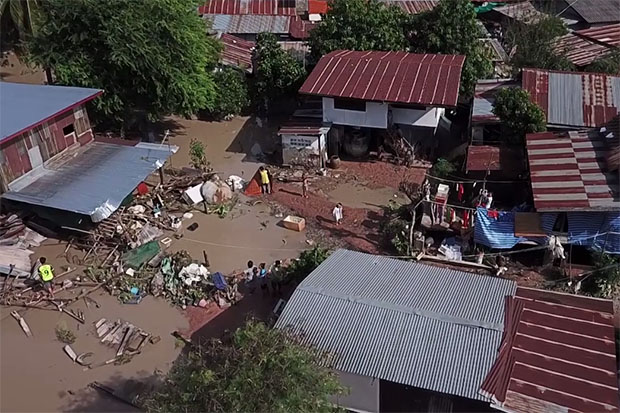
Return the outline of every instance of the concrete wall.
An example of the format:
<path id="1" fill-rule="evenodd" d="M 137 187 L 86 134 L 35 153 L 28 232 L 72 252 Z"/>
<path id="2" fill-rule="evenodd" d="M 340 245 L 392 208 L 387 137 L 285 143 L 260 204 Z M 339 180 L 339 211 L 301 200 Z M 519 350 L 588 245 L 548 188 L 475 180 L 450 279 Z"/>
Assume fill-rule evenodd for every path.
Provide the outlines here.
<path id="1" fill-rule="evenodd" d="M 332 123 L 338 125 L 344 125 L 362 127 L 368 127 L 386 129 L 388 125 L 388 105 L 383 103 L 369 102 L 365 103 L 366 110 L 362 111 L 339 109 L 334 108 L 334 99 L 325 97 L 322 99 L 323 105 L 323 121 L 327 123 Z"/>
<path id="2" fill-rule="evenodd" d="M 315 135 L 281 135 L 282 150 L 283 164 L 288 165 L 295 165 L 320 168 L 324 165 L 327 159 L 327 144 L 325 134 Z"/>
<path id="3" fill-rule="evenodd" d="M 379 412 L 379 384 L 380 380 L 358 375 L 337 371 L 337 374 L 342 385 L 349 390 L 348 395 L 333 397 L 334 403 L 349 410 L 357 412 Z"/>
<path id="4" fill-rule="evenodd" d="M 43 165 L 52 158 L 78 142 L 83 145 L 93 140 L 93 135 L 85 107 L 82 105 L 64 113 L 45 123 L 29 130 L 20 135 L 0 144 L 0 190 L 5 190 L 11 182 L 28 173 L 32 170 Z M 65 135 L 63 129 L 73 124 L 74 132 Z"/>
<path id="5" fill-rule="evenodd" d="M 439 122 L 439 118 L 446 110 L 442 108 L 433 108 L 433 107 L 420 110 L 416 109 L 409 109 L 398 107 L 390 107 L 392 115 L 392 122 L 398 124 L 423 127 L 436 128 Z"/>

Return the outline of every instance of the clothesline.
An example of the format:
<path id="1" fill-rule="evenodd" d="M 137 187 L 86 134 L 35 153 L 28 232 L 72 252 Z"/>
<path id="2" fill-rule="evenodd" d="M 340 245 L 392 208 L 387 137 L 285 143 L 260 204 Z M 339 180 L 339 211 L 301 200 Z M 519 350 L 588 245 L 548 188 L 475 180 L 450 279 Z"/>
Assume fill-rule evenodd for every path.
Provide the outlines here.
<path id="1" fill-rule="evenodd" d="M 507 184 L 522 183 L 525 181 L 521 180 L 502 181 L 482 180 L 469 180 L 463 179 L 457 180 L 437 177 L 426 173 L 425 175 L 429 178 L 452 183 L 470 184 L 473 183 L 489 183 L 497 184 L 495 183 Z"/>
<path id="2" fill-rule="evenodd" d="M 476 211 L 476 208 L 466 207 L 450 204 L 439 202 L 432 200 L 423 200 L 423 202 L 427 202 L 445 206 L 447 206 L 451 207 L 455 209 L 460 209 L 465 210 Z"/>

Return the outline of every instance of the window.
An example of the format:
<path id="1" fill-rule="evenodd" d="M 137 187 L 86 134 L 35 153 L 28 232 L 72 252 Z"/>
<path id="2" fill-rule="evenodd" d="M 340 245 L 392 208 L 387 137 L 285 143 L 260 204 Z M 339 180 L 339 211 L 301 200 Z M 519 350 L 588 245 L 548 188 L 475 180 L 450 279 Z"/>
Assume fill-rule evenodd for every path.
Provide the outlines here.
<path id="1" fill-rule="evenodd" d="M 64 136 L 70 135 L 70 134 L 75 132 L 74 125 L 75 124 L 71 124 L 63 128 L 63 132 Z"/>
<path id="2" fill-rule="evenodd" d="M 366 112 L 366 101 L 347 99 L 340 99 L 334 98 L 334 109 L 341 109 L 348 110 Z"/>
<path id="3" fill-rule="evenodd" d="M 312 141 L 313 140 L 305 138 L 298 137 L 294 138 L 291 138 L 290 141 L 291 146 L 304 147 L 308 147 L 312 145 Z"/>

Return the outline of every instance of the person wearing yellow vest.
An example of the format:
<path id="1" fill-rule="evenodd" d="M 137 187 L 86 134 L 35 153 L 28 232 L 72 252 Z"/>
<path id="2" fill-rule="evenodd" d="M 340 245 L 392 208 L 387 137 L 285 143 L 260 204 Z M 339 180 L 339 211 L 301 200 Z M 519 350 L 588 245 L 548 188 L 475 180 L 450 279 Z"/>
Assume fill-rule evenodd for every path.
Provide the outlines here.
<path id="1" fill-rule="evenodd" d="M 50 295 L 53 299 L 53 281 L 54 277 L 53 270 L 52 266 L 46 263 L 46 258 L 44 257 L 39 258 L 40 264 L 38 271 L 40 278 L 44 288 Z"/>
<path id="2" fill-rule="evenodd" d="M 266 169 L 265 167 L 261 166 L 259 169 L 261 188 L 261 192 L 264 194 L 269 194 L 270 192 L 270 178 L 269 173 Z"/>

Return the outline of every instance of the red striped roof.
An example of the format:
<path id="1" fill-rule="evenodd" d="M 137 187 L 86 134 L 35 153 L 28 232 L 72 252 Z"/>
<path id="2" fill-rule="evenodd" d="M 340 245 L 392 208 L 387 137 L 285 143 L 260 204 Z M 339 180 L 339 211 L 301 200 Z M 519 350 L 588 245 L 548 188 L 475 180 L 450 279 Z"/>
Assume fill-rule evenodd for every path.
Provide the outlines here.
<path id="1" fill-rule="evenodd" d="M 322 57 L 298 92 L 304 94 L 396 103 L 447 106 L 456 106 L 458 97 L 461 72 L 465 57 L 456 55 L 415 54 L 403 52 L 357 51 L 345 51 L 341 50 L 332 52 Z"/>
<path id="2" fill-rule="evenodd" d="M 255 44 L 253 42 L 244 40 L 235 36 L 225 33 L 220 37 L 224 47 L 220 55 L 220 62 L 227 65 L 241 68 L 245 70 L 252 71 L 252 55 Z"/>
<path id="3" fill-rule="evenodd" d="M 214 14 L 237 15 L 249 14 L 270 15 L 283 15 L 292 16 L 296 15 L 296 0 L 209 0 L 203 5 L 198 7 L 198 14 Z"/>
<path id="4" fill-rule="evenodd" d="M 608 25 L 595 27 L 593 28 L 576 31 L 575 34 L 593 41 L 606 45 L 613 47 L 620 47 L 620 23 Z"/>
<path id="5" fill-rule="evenodd" d="M 505 332 L 497 359 L 481 387 L 481 393 L 493 399 L 492 405 L 501 410 L 519 413 L 542 412 L 619 412 L 618 387 L 612 301 L 560 293 L 518 287 L 514 297 L 506 297 Z"/>
<path id="6" fill-rule="evenodd" d="M 618 200 L 618 182 L 617 175 L 608 172 L 605 164 L 606 144 L 603 138 L 595 131 L 574 131 L 558 133 L 549 132 L 528 134 L 526 139 L 534 204 L 537 211 L 596 210 L 612 210 L 620 208 Z"/>
<path id="7" fill-rule="evenodd" d="M 610 47 L 597 43 L 586 38 L 581 37 L 573 33 L 569 33 L 557 39 L 554 46 L 556 50 L 562 54 L 576 66 L 585 66 L 590 64 L 597 59 L 612 51 Z"/>

